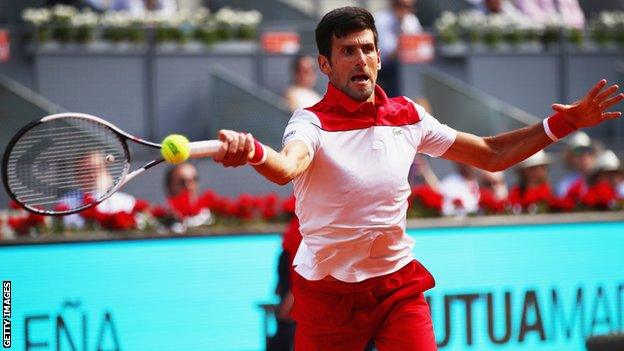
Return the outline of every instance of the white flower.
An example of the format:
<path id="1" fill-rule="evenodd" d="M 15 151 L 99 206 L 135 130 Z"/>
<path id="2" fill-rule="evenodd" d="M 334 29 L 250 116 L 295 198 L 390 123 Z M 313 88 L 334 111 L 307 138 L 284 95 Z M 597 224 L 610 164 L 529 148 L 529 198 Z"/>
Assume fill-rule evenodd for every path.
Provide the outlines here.
<path id="1" fill-rule="evenodd" d="M 193 13 L 189 15 L 189 21 L 192 25 L 197 26 L 201 25 L 207 21 L 210 15 L 210 13 L 208 9 L 204 8 L 200 8 Z"/>
<path id="2" fill-rule="evenodd" d="M 452 27 L 456 25 L 457 21 L 457 16 L 452 12 L 448 11 L 444 11 L 441 16 L 437 19 L 436 20 L 434 24 L 437 30 L 440 32 L 447 30 Z"/>
<path id="3" fill-rule="evenodd" d="M 499 14 L 495 14 L 487 17 L 486 26 L 488 29 L 493 30 L 498 30 L 502 29 L 506 26 L 507 22 L 506 17 L 503 15 Z"/>
<path id="4" fill-rule="evenodd" d="M 101 16 L 100 21 L 103 26 L 108 27 L 127 27 L 131 25 L 136 22 L 137 18 L 130 13 L 125 11 L 113 11 L 107 12 Z"/>
<path id="5" fill-rule="evenodd" d="M 68 19 L 72 17 L 77 14 L 77 9 L 71 6 L 67 6 L 59 4 L 56 4 L 52 9 L 52 14 L 54 17 L 63 18 L 68 18 Z"/>
<path id="6" fill-rule="evenodd" d="M 543 23 L 545 27 L 545 28 L 552 29 L 564 28 L 566 26 L 565 22 L 561 16 L 559 15 L 551 15 L 553 16 L 549 16 L 547 20 Z"/>
<path id="7" fill-rule="evenodd" d="M 33 25 L 38 26 L 49 23 L 51 19 L 51 11 L 46 8 L 34 9 L 36 8 L 26 8 L 22 13 L 22 19 L 27 22 Z"/>
<path id="8" fill-rule="evenodd" d="M 71 16 L 70 22 L 72 26 L 79 27 L 93 27 L 97 25 L 99 21 L 98 15 L 94 12 L 88 9 L 84 11 L 79 13 L 72 17 Z"/>
<path id="9" fill-rule="evenodd" d="M 218 22 L 228 24 L 232 24 L 236 22 L 236 19 L 237 15 L 235 11 L 228 7 L 223 7 L 225 8 L 221 8 L 215 15 L 215 18 Z"/>
<path id="10" fill-rule="evenodd" d="M 527 31 L 533 31 L 538 32 L 543 30 L 544 29 L 544 25 L 543 24 L 536 21 L 531 20 L 527 18 L 521 17 L 516 23 L 519 29 Z"/>
<path id="11" fill-rule="evenodd" d="M 601 24 L 608 28 L 614 28 L 618 23 L 618 17 L 615 13 L 606 11 L 602 11 L 599 16 L 599 20 Z"/>
<path id="12" fill-rule="evenodd" d="M 465 30 L 472 30 L 477 29 L 481 27 L 485 24 L 486 20 L 486 16 L 481 11 L 473 10 L 468 11 L 464 11 L 459 14 L 458 18 L 458 22 L 460 27 Z"/>
<path id="13" fill-rule="evenodd" d="M 161 12 L 148 12 L 144 17 L 144 22 L 148 24 L 152 24 L 156 26 L 159 26 L 163 24 L 168 22 L 168 16 L 165 15 Z"/>

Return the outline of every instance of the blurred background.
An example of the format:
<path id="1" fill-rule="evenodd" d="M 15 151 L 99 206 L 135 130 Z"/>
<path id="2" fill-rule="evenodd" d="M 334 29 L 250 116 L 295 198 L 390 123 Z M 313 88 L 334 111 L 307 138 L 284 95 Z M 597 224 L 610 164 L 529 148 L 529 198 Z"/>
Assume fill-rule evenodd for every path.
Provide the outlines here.
<path id="1" fill-rule="evenodd" d="M 392 96 L 405 95 L 425 107 L 433 116 L 456 129 L 481 135 L 490 135 L 539 122 L 551 113 L 550 104 L 574 102 L 602 77 L 621 86 L 624 82 L 624 1 L 618 0 L 91 0 L 0 0 L 0 150 L 4 151 L 13 135 L 27 123 L 49 114 L 68 111 L 94 114 L 141 138 L 158 142 L 168 134 L 180 133 L 192 140 L 213 139 L 221 128 L 247 131 L 263 142 L 279 150 L 285 125 L 294 109 L 313 105 L 322 97 L 328 81 L 317 68 L 314 29 L 323 14 L 336 7 L 350 5 L 366 7 L 375 15 L 382 54 L 381 86 Z M 61 219 L 29 215 L 0 191 L 0 278 L 13 281 L 13 349 L 236 350 L 289 349 L 293 327 L 284 311 L 288 265 L 299 243 L 291 185 L 274 186 L 248 167 L 226 169 L 209 160 L 196 160 L 176 167 L 157 166 L 124 187 L 121 197 L 105 206 Z M 438 285 L 429 295 L 439 347 L 443 350 L 621 350 L 624 327 L 624 189 L 624 122 L 614 121 L 573 134 L 505 172 L 489 173 L 440 159 L 416 158 L 409 176 L 413 189 L 408 215 L 408 234 L 417 239 L 415 254 L 438 278 Z M 152 151 L 131 145 L 134 168 L 156 157 Z"/>

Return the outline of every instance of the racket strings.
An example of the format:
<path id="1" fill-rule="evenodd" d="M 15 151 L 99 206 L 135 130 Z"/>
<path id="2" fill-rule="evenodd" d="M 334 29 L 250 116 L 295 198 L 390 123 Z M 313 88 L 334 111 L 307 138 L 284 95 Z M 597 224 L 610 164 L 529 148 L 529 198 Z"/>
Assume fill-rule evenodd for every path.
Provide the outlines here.
<path id="1" fill-rule="evenodd" d="M 61 208 L 65 211 L 72 211 L 94 202 L 98 202 L 117 186 L 127 172 L 128 168 L 127 154 L 124 143 L 114 131 L 94 121 L 76 117 L 67 117 L 47 121 L 36 125 L 21 136 L 12 149 L 8 157 L 7 170 L 8 186 L 18 201 L 30 207 L 45 211 L 54 212 Z"/>

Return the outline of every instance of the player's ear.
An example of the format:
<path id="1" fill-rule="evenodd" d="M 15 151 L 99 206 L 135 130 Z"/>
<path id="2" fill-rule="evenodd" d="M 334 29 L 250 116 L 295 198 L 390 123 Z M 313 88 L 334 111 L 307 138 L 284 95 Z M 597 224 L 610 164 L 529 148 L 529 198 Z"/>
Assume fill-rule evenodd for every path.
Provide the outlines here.
<path id="1" fill-rule="evenodd" d="M 381 61 L 381 53 L 380 49 L 377 49 L 377 53 L 378 57 L 377 60 L 378 66 L 378 70 L 380 70 L 382 66 Z"/>
<path id="2" fill-rule="evenodd" d="M 317 58 L 319 66 L 320 69 L 323 74 L 328 75 L 331 73 L 331 64 L 329 60 L 326 56 L 322 55 L 319 54 Z"/>

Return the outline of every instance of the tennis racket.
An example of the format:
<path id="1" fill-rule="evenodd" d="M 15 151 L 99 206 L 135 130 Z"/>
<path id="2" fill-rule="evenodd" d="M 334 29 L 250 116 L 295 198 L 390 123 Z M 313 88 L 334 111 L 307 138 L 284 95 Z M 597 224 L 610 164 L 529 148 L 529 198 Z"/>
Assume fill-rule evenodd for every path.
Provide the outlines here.
<path id="1" fill-rule="evenodd" d="M 123 131 L 107 121 L 91 115 L 79 113 L 61 113 L 44 117 L 25 126 L 11 140 L 4 154 L 2 166 L 2 178 L 6 189 L 11 198 L 27 210 L 38 214 L 51 215 L 68 215 L 95 206 L 108 198 L 129 181 L 145 171 L 163 162 L 162 158 L 155 159 L 136 170 L 131 171 L 131 157 L 127 142 L 131 141 L 159 150 L 161 145 L 138 138 Z M 217 140 L 190 142 L 190 157 L 208 157 L 214 155 L 223 143 Z"/>

